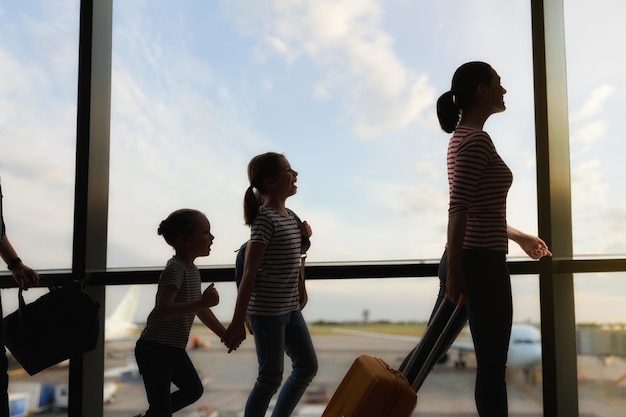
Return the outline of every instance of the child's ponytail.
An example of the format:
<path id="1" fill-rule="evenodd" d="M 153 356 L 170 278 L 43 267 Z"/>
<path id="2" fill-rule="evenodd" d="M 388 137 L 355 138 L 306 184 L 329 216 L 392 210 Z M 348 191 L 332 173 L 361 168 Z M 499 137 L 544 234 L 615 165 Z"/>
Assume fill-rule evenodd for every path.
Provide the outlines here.
<path id="1" fill-rule="evenodd" d="M 260 200 L 257 196 L 252 185 L 251 184 L 245 192 L 244 201 L 244 217 L 245 225 L 251 226 L 258 212 L 258 210 L 261 204 Z"/>
<path id="2" fill-rule="evenodd" d="M 244 220 L 246 225 L 251 226 L 257 215 L 259 207 L 262 205 L 262 196 L 265 192 L 264 187 L 264 181 L 269 177 L 276 177 L 280 168 L 280 160 L 285 157 L 281 154 L 273 152 L 268 152 L 254 157 L 248 164 L 248 176 L 250 184 L 245 193 L 244 200 Z"/>

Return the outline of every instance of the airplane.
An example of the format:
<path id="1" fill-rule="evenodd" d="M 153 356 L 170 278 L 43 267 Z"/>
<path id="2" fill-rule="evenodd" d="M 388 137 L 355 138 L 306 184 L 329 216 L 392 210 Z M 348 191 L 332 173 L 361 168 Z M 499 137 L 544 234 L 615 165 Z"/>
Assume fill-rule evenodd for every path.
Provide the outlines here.
<path id="1" fill-rule="evenodd" d="M 105 321 L 105 329 L 104 336 L 105 342 L 120 340 L 136 335 L 139 329 L 133 319 L 138 306 L 141 288 L 139 285 L 133 285 L 119 303 L 113 312 Z"/>
<path id="2" fill-rule="evenodd" d="M 541 364 L 541 333 L 535 326 L 523 323 L 514 323 L 512 326 L 507 361 L 507 367 L 514 369 L 521 369 L 527 372 Z M 418 344 L 420 337 L 385 334 L 350 329 L 334 328 L 332 332 L 393 340 L 404 341 L 414 344 Z M 465 367 L 464 353 L 474 351 L 474 346 L 471 340 L 467 341 L 462 341 L 456 340 L 451 347 L 459 352 L 459 356 L 455 363 L 455 367 L 461 368 Z M 440 361 L 440 363 L 446 363 L 449 357 L 447 353 Z"/>

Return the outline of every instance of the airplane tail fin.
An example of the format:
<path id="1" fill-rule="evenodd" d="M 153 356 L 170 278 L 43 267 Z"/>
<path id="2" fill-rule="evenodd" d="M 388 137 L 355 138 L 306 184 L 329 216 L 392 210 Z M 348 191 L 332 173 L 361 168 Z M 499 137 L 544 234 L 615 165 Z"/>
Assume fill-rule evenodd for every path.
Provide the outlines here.
<path id="1" fill-rule="evenodd" d="M 130 335 L 131 331 L 137 328 L 134 322 L 134 316 L 138 306 L 141 289 L 139 285 L 133 285 L 119 303 L 111 315 L 106 319 L 105 328 L 105 339 Z"/>

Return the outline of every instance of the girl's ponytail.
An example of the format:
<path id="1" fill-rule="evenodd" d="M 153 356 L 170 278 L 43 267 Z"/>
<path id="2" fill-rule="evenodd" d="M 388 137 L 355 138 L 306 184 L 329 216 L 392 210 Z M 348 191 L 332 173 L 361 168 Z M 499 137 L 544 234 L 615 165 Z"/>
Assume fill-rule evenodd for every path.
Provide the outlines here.
<path id="1" fill-rule="evenodd" d="M 264 183 L 265 179 L 276 176 L 280 169 L 280 162 L 284 155 L 273 152 L 268 152 L 256 156 L 248 163 L 248 177 L 250 184 L 245 193 L 244 198 L 244 220 L 246 225 L 251 226 L 257 215 L 259 207 L 262 205 L 262 196 L 265 192 L 264 187 Z"/>
<path id="2" fill-rule="evenodd" d="M 257 216 L 258 210 L 261 204 L 260 200 L 257 196 L 252 185 L 250 185 L 246 191 L 244 197 L 244 221 L 246 226 L 251 226 Z"/>

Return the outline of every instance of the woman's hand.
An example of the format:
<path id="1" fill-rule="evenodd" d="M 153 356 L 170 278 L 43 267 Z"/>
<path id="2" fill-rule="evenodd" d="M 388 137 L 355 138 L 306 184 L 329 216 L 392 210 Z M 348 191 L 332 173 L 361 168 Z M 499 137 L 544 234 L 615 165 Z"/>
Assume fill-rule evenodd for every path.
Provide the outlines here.
<path id="1" fill-rule="evenodd" d="M 524 233 L 507 224 L 507 234 L 508 238 L 516 242 L 529 257 L 536 260 L 546 256 L 552 256 L 552 254 L 545 242 L 538 237 Z"/>
<path id="2" fill-rule="evenodd" d="M 548 247 L 544 241 L 538 237 L 530 235 L 526 235 L 526 236 L 518 241 L 519 245 L 529 257 L 536 260 L 541 258 L 545 256 L 552 256 L 552 254 Z"/>
<path id="3" fill-rule="evenodd" d="M 462 266 L 455 266 L 448 264 L 448 270 L 446 280 L 446 296 L 449 300 L 455 304 L 459 304 L 461 302 L 462 298 L 466 292 L 466 284 L 465 277 L 462 271 Z"/>
<path id="4" fill-rule="evenodd" d="M 19 264 L 14 267 L 11 271 L 14 280 L 21 286 L 24 291 L 31 287 L 39 285 L 40 281 L 40 278 L 37 272 L 20 262 Z"/>

